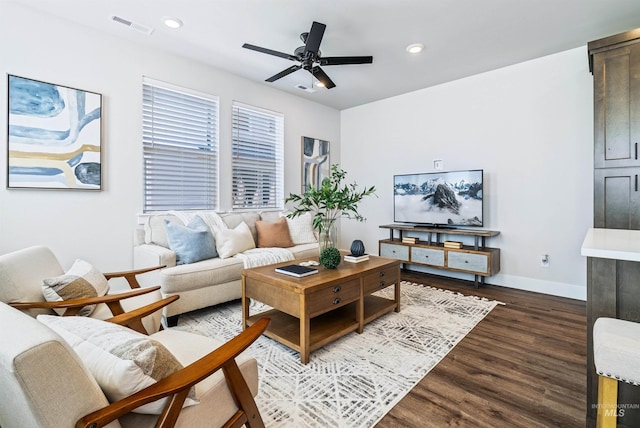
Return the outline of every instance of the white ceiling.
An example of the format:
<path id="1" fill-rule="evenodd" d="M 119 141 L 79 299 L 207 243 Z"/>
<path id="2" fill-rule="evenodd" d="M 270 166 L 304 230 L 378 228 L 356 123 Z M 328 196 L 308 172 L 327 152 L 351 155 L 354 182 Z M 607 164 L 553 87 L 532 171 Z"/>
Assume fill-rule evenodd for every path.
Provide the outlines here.
<path id="1" fill-rule="evenodd" d="M 337 109 L 344 109 L 585 45 L 592 40 L 640 27 L 640 0 L 268 0 L 15 0 L 20 4 L 79 23 L 130 41 L 174 52 Z M 317 88 L 316 93 L 308 94 L 294 87 L 299 84 L 311 86 L 311 73 L 300 70 L 274 83 L 265 83 L 265 79 L 295 64 L 291 61 L 241 48 L 244 42 L 287 53 L 302 45 L 298 35 L 309 30 L 314 20 L 327 25 L 321 46 L 322 56 L 372 55 L 375 63 L 368 65 L 328 66 L 323 69 L 338 86 L 332 89 Z M 154 32 L 149 36 L 112 21 L 113 15 L 153 28 Z M 182 29 L 172 30 L 162 25 L 162 17 L 175 16 L 184 22 Z M 425 49 L 421 55 L 409 55 L 404 48 L 414 42 L 424 43 Z"/>

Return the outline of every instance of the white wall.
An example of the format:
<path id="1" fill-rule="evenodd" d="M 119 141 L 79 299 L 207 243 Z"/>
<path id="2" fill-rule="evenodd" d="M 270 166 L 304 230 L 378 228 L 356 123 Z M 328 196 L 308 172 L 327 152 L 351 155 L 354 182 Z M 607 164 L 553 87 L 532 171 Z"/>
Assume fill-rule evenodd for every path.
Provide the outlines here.
<path id="1" fill-rule="evenodd" d="M 377 225 L 393 223 L 392 175 L 433 171 L 433 159 L 444 159 L 444 170 L 484 169 L 485 228 L 499 230 L 502 234 L 488 240 L 488 245 L 501 248 L 501 273 L 488 279 L 489 283 L 582 299 L 586 299 L 586 263 L 580 252 L 582 240 L 593 219 L 593 104 L 592 77 L 589 73 L 586 48 L 579 48 L 396 97 L 342 111 L 341 116 L 341 148 L 342 166 L 359 184 L 378 187 L 378 199 L 365 200 L 360 209 L 368 222 L 342 221 L 341 243 L 346 246 L 354 239 L 362 239 L 370 252 L 377 252 L 377 240 L 390 234 Z M 549 254 L 551 263 L 547 269 L 540 266 L 540 254 Z"/>
<path id="2" fill-rule="evenodd" d="M 301 136 L 308 136 L 328 140 L 332 143 L 332 162 L 339 162 L 340 116 L 338 111 L 233 75 L 196 62 L 104 35 L 91 29 L 37 13 L 18 5 L 3 3 L 0 21 L 0 71 L 3 75 L 12 74 L 100 93 L 103 97 L 103 190 L 99 192 L 60 190 L 6 190 L 6 151 L 7 88 L 6 81 L 0 85 L 0 126 L 2 133 L 0 203 L 0 254 L 37 244 L 47 245 L 57 254 L 66 269 L 76 257 L 85 258 L 103 271 L 128 269 L 132 264 L 132 231 L 136 224 L 136 215 L 142 211 L 141 86 L 142 75 L 219 96 L 221 104 L 221 209 L 228 210 L 231 204 L 229 179 L 230 175 L 231 103 L 235 100 L 284 113 L 285 119 L 285 194 L 300 191 Z"/>

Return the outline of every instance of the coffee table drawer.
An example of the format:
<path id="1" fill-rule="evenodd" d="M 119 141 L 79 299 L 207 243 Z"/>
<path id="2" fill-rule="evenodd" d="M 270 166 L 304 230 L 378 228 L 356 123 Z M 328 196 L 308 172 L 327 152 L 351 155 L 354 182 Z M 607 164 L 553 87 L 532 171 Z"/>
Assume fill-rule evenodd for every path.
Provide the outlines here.
<path id="1" fill-rule="evenodd" d="M 308 303 L 309 312 L 311 317 L 327 312 L 359 299 L 360 295 L 359 284 L 359 280 L 355 279 L 347 282 L 322 289 L 309 294 L 306 298 Z"/>
<path id="2" fill-rule="evenodd" d="M 399 279 L 397 267 L 391 269 L 385 269 L 377 271 L 368 275 L 364 277 L 364 295 L 367 295 L 384 288 L 390 285 L 398 283 Z"/>

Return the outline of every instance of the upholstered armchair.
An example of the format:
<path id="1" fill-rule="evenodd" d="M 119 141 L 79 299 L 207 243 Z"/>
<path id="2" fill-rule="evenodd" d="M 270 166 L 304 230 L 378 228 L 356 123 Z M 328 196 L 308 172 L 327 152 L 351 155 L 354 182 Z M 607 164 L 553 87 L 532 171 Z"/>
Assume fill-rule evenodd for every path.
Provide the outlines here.
<path id="1" fill-rule="evenodd" d="M 83 263 L 80 259 L 66 272 L 50 249 L 44 246 L 34 246 L 0 256 L 0 301 L 20 309 L 35 317 L 39 314 L 51 314 L 55 311 L 61 315 L 75 315 L 88 305 L 95 305 L 90 317 L 104 320 L 147 305 L 153 305 L 145 309 L 148 315 L 143 318 L 144 330 L 138 317 L 129 317 L 129 326 L 143 333 L 147 332 L 151 333 L 160 330 L 162 313 L 156 309 L 166 306 L 177 299 L 163 299 L 158 287 L 141 288 L 136 276 L 161 268 L 157 267 L 103 274 L 94 270 L 89 272 L 89 267 L 81 268 L 80 277 L 84 276 L 90 282 L 95 283 L 102 281 L 101 285 L 95 285 L 103 288 L 103 293 L 95 292 L 93 297 L 87 297 L 77 290 L 88 281 L 83 278 L 71 284 L 67 295 L 76 298 L 54 301 L 46 301 L 43 292 L 43 280 L 68 279 L 67 273 L 75 274 L 72 270 Z M 110 291 L 108 282 L 121 277 L 129 287 L 129 291 L 117 293 Z"/>
<path id="2" fill-rule="evenodd" d="M 184 368 L 129 396 L 110 402 L 90 370 L 75 350 L 52 329 L 43 323 L 8 305 L 0 302 L 0 386 L 0 424 L 3 428 L 32 427 L 50 428 L 79 427 L 141 428 L 152 427 L 238 427 L 244 424 L 250 427 L 264 427 L 253 397 L 257 394 L 258 380 L 256 360 L 241 354 L 266 328 L 269 319 L 261 320 L 229 342 L 222 344 L 210 338 L 174 329 L 166 329 L 149 337 L 162 344 L 183 364 Z M 168 396 L 159 414 L 134 413 L 137 408 Z M 181 408 L 194 384 L 196 404 Z M 99 323 L 110 324 L 100 320 L 91 320 Z M 65 317 L 50 317 L 60 320 Z"/>
<path id="3" fill-rule="evenodd" d="M 261 427 L 263 423 L 253 397 L 258 393 L 257 361 L 242 352 L 267 328 L 268 320 L 262 320 L 227 343 L 177 329 L 160 329 L 158 309 L 180 297 L 175 295 L 163 300 L 157 287 L 140 289 L 134 276 L 148 270 L 105 274 L 106 279 L 125 277 L 132 291 L 87 298 L 73 298 L 47 302 L 43 296 L 43 281 L 54 286 L 71 281 L 71 292 L 94 280 L 89 274 L 78 282 L 76 276 L 64 271 L 51 251 L 45 247 L 33 247 L 0 256 L 0 301 L 0 319 L 0 425 L 4 428 L 28 426 L 39 427 L 149 427 L 238 426 Z M 89 316 L 71 316 L 87 310 L 88 305 L 94 307 Z M 60 295 L 76 295 L 54 288 Z M 147 321 L 142 329 L 141 318 Z"/>

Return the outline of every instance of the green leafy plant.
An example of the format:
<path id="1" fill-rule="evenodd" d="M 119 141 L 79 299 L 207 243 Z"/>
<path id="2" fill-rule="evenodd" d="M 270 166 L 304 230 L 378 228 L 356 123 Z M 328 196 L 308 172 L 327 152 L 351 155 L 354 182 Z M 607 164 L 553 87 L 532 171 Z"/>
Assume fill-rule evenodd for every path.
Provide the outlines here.
<path id="1" fill-rule="evenodd" d="M 290 219 L 307 212 L 314 212 L 313 227 L 320 232 L 331 229 L 338 218 L 343 217 L 362 221 L 366 220 L 358 211 L 358 205 L 365 196 L 375 195 L 375 186 L 358 190 L 357 183 L 343 184 L 346 174 L 337 164 L 332 164 L 330 177 L 324 178 L 319 188 L 310 187 L 302 195 L 290 194 L 284 201 L 298 203 L 293 212 L 288 215 Z"/>
<path id="2" fill-rule="evenodd" d="M 325 268 L 330 269 L 335 269 L 340 264 L 341 260 L 341 255 L 338 249 L 334 247 L 328 247 L 323 250 L 320 254 L 320 262 Z"/>

